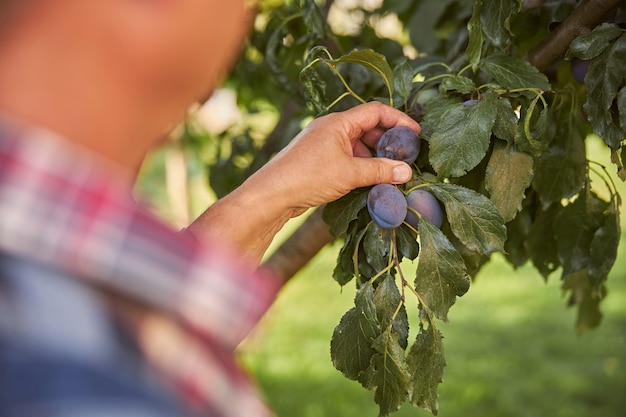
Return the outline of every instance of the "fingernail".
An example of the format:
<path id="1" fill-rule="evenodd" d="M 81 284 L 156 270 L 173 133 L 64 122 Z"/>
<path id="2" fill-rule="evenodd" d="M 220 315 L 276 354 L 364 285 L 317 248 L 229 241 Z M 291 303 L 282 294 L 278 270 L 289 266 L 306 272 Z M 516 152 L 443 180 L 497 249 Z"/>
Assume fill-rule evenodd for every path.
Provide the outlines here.
<path id="1" fill-rule="evenodd" d="M 396 165 L 393 169 L 393 181 L 395 182 L 402 183 L 406 182 L 411 178 L 412 172 L 409 166 L 405 165 Z"/>

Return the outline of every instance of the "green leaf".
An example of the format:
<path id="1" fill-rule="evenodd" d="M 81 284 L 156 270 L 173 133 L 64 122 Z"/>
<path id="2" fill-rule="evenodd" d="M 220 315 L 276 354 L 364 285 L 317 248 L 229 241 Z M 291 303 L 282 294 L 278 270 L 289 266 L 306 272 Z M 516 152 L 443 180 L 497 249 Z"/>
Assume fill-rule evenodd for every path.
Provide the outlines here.
<path id="1" fill-rule="evenodd" d="M 563 267 L 563 277 L 589 267 L 591 261 L 590 257 L 591 243 L 596 230 L 604 223 L 604 213 L 608 204 L 588 190 L 584 190 L 578 196 L 575 201 L 564 207 L 556 218 L 555 225 L 555 238 L 557 242 L 557 251 L 560 263 Z"/>
<path id="2" fill-rule="evenodd" d="M 532 182 L 533 174 L 533 160 L 532 156 L 524 152 L 520 152 L 513 146 L 508 146 L 502 142 L 498 141 L 495 145 L 487 167 L 485 182 L 486 189 L 490 194 L 491 199 L 499 211 L 504 221 L 507 222 L 513 219 L 522 207 L 522 202 L 525 198 L 525 192 Z"/>
<path id="3" fill-rule="evenodd" d="M 626 70 L 623 65 L 626 60 L 626 34 L 623 34 L 598 56 L 592 60 L 585 78 L 588 94 L 583 108 L 595 132 L 614 150 L 619 149 L 620 145 L 626 134 L 620 127 L 618 117 L 612 109 L 613 103 L 617 96 L 618 90 L 623 83 L 626 75 Z"/>
<path id="4" fill-rule="evenodd" d="M 378 272 L 386 268 L 389 264 L 391 243 L 391 230 L 380 228 L 375 222 L 371 222 L 368 226 L 363 241 L 363 251 L 365 254 L 367 262 Z"/>
<path id="5" fill-rule="evenodd" d="M 544 210 L 540 208 L 534 214 L 534 220 L 526 237 L 525 242 L 525 248 L 534 266 L 542 275 L 545 279 L 560 266 L 557 250 L 557 243 L 554 237 L 554 227 L 555 219 L 561 208 L 561 204 L 554 204 Z"/>
<path id="6" fill-rule="evenodd" d="M 367 229 L 363 228 L 353 233 L 349 233 L 347 234 L 343 245 L 339 252 L 337 263 L 333 271 L 333 279 L 338 282 L 339 285 L 343 286 L 352 280 L 356 273 L 361 271 L 355 271 L 355 266 L 353 258 L 355 251 L 359 246 L 362 239 Z M 352 229 L 358 229 L 357 224 L 353 224 Z"/>
<path id="7" fill-rule="evenodd" d="M 351 90 L 357 93 L 362 93 L 370 91 L 371 86 L 376 85 L 380 85 L 381 88 L 384 84 L 377 74 L 371 71 L 366 67 L 359 64 L 348 62 L 343 65 L 342 68 L 336 70 L 340 73 Z M 381 97 L 379 101 L 390 100 L 388 95 L 387 97 Z M 339 92 L 343 90 L 344 87 L 335 91 Z M 334 76 L 339 79 L 338 75 L 334 72 Z M 388 101 L 385 103 L 389 105 Z"/>
<path id="8" fill-rule="evenodd" d="M 327 37 L 326 30 L 326 23 L 322 12 L 314 0 L 304 0 L 302 7 L 303 19 L 308 29 L 307 34 L 315 40 L 325 39 Z"/>
<path id="9" fill-rule="evenodd" d="M 340 250 L 337 259 L 337 263 L 333 272 L 333 278 L 339 285 L 344 286 L 356 276 L 365 272 L 365 266 L 362 267 L 360 264 L 354 265 L 359 261 L 358 257 L 355 261 L 355 252 L 357 255 L 362 252 L 357 250 L 360 246 L 364 236 L 367 231 L 367 224 L 371 221 L 368 214 L 366 220 L 364 215 L 351 223 L 343 244 Z"/>
<path id="10" fill-rule="evenodd" d="M 434 326 L 430 325 L 426 330 L 422 326 L 407 356 L 407 365 L 411 378 L 410 383 L 412 404 L 430 411 L 436 416 L 438 412 L 438 398 L 437 387 L 442 381 L 444 368 L 446 364 L 444 354 L 444 347 L 442 341 L 442 335 Z"/>
<path id="11" fill-rule="evenodd" d="M 344 242 L 338 254 L 337 262 L 333 270 L 332 276 L 334 280 L 342 286 L 346 284 L 351 281 L 354 276 L 354 268 L 349 255 L 353 243 L 352 241 L 352 236 L 348 236 Z"/>
<path id="12" fill-rule="evenodd" d="M 428 186 L 429 190 L 444 204 L 447 217 L 453 233 L 468 249 L 486 254 L 503 251 L 503 246 L 506 239 L 506 229 L 502 218 L 497 208 L 487 197 L 472 190 L 458 185 L 439 183 Z"/>
<path id="13" fill-rule="evenodd" d="M 488 95 L 483 99 L 471 106 L 461 104 L 452 108 L 442 116 L 430 139 L 430 152 L 429 156 L 430 162 L 440 177 L 459 177 L 478 165 L 485 155 L 490 143 L 491 131 L 494 125 L 496 116 L 496 99 L 494 95 Z"/>
<path id="14" fill-rule="evenodd" d="M 409 324 L 406 309 L 399 290 L 392 275 L 387 274 L 381 282 L 377 285 L 374 295 L 374 303 L 376 310 L 378 320 L 383 329 L 391 325 L 391 330 L 398 335 L 398 342 L 403 349 L 406 349 L 408 345 Z"/>
<path id="15" fill-rule="evenodd" d="M 550 109 L 547 107 L 541 109 L 534 124 L 532 123 L 533 113 L 529 111 L 524 120 L 524 131 L 526 140 L 528 141 L 532 149 L 536 153 L 545 151 L 551 136 L 548 134 L 551 121 L 549 119 Z"/>
<path id="16" fill-rule="evenodd" d="M 304 67 L 300 72 L 299 77 L 300 81 L 304 87 L 306 97 L 309 104 L 314 107 L 316 113 L 322 113 L 326 111 L 326 106 L 329 101 L 326 95 L 327 86 L 325 80 L 318 72 L 319 62 L 318 58 L 322 57 L 326 58 L 330 55 L 326 47 L 320 46 L 316 46 L 310 50 L 306 58 Z"/>
<path id="17" fill-rule="evenodd" d="M 450 229 L 449 223 L 444 223 L 442 227 L 443 232 L 464 260 L 468 273 L 472 279 L 476 277 L 476 275 L 482 267 L 489 259 L 489 255 L 484 255 L 477 251 L 471 251 L 454 235 Z"/>
<path id="18" fill-rule="evenodd" d="M 619 152 L 619 156 L 617 156 L 618 155 L 618 151 L 613 151 L 612 154 L 616 155 L 617 159 L 622 162 L 618 164 L 618 168 L 617 175 L 621 181 L 626 181 L 626 168 L 624 168 L 624 164 L 626 163 L 626 146 L 622 146 Z M 613 163 L 617 163 L 614 160 Z"/>
<path id="19" fill-rule="evenodd" d="M 359 211 L 365 207 L 367 203 L 367 196 L 369 192 L 369 188 L 360 188 L 350 192 L 346 195 L 335 201 L 327 204 L 324 208 L 322 215 L 323 220 L 329 225 L 331 234 L 336 237 L 343 236 L 346 232 L 351 221 L 357 218 Z"/>
<path id="20" fill-rule="evenodd" d="M 604 221 L 602 225 L 596 230 L 593 236 L 590 247 L 590 258 L 589 277 L 592 285 L 597 286 L 601 284 L 607 277 L 616 260 L 620 236 L 619 208 L 618 197 L 614 197 L 607 210 L 603 213 Z"/>
<path id="21" fill-rule="evenodd" d="M 515 112 L 510 101 L 506 98 L 500 97 L 496 102 L 496 117 L 493 129 L 493 134 L 497 137 L 511 144 L 515 141 L 515 133 L 518 122 L 518 117 Z"/>
<path id="22" fill-rule="evenodd" d="M 475 91 L 476 87 L 473 81 L 469 78 L 462 76 L 450 76 L 443 79 L 440 85 L 440 89 L 444 91 L 455 91 L 461 94 L 469 94 Z"/>
<path id="23" fill-rule="evenodd" d="M 351 308 L 341 319 L 333 333 L 331 341 L 331 358 L 334 366 L 347 378 L 363 382 L 360 378 L 363 372 L 369 368 L 371 358 L 376 352 L 372 345 L 373 340 L 380 334 L 380 325 L 377 319 L 374 303 L 374 290 L 371 284 L 367 283 L 357 291 L 355 299 L 355 307 Z"/>
<path id="24" fill-rule="evenodd" d="M 461 100 L 457 97 L 449 97 L 442 94 L 438 94 L 427 101 L 424 107 L 425 111 L 424 117 L 422 123 L 422 132 L 421 137 L 430 141 L 430 137 L 435 130 L 439 127 L 440 122 L 445 114 L 461 104 Z"/>
<path id="25" fill-rule="evenodd" d="M 416 239 L 415 233 L 410 230 L 407 226 L 403 225 L 395 229 L 396 235 L 396 243 L 398 250 L 399 254 L 408 259 L 413 260 L 418 257 L 419 251 L 419 245 Z"/>
<path id="26" fill-rule="evenodd" d="M 376 271 L 367 261 L 363 250 L 358 250 L 354 255 L 353 262 L 357 262 L 356 269 L 357 267 L 357 275 L 356 275 L 358 279 L 357 283 L 357 287 L 364 283 L 368 282 L 373 277 L 378 274 L 379 271 Z"/>
<path id="27" fill-rule="evenodd" d="M 623 163 L 626 159 L 625 160 L 626 154 L 626 147 L 622 146 L 619 150 L 615 150 L 611 152 L 611 162 L 614 164 L 617 171 L 617 175 L 622 181 L 626 181 L 626 170 Z"/>
<path id="28" fill-rule="evenodd" d="M 480 19 L 480 15 L 483 4 L 483 0 L 476 0 L 474 4 L 473 12 L 467 26 L 469 37 L 468 46 L 466 50 L 466 54 L 474 72 L 476 71 L 481 57 L 482 47 L 484 40 L 483 28 Z"/>
<path id="29" fill-rule="evenodd" d="M 581 334 L 590 329 L 597 327 L 600 323 L 602 318 L 602 314 L 599 308 L 599 305 L 605 295 L 605 289 L 602 287 L 597 288 L 592 285 L 589 278 L 586 268 L 567 275 L 563 279 L 562 289 L 564 293 L 570 291 L 569 306 L 578 306 L 578 311 L 576 323 L 577 332 Z"/>
<path id="30" fill-rule="evenodd" d="M 507 235 L 507 239 L 505 242 L 504 249 L 506 253 L 504 255 L 506 260 L 515 268 L 521 267 L 523 265 L 528 261 L 529 255 L 524 244 L 525 239 L 528 235 L 531 223 L 531 217 L 530 210 L 524 207 L 517 215 L 514 219 L 506 223 Z"/>
<path id="31" fill-rule="evenodd" d="M 404 367 L 404 350 L 398 341 L 398 334 L 387 329 L 372 343 L 377 352 L 372 356 L 370 367 L 367 369 L 365 378 L 368 384 L 368 388 L 375 391 L 374 397 L 375 401 L 379 406 L 379 417 L 387 416 L 398 410 L 402 404 L 408 398 L 408 375 Z"/>
<path id="32" fill-rule="evenodd" d="M 402 100 L 406 100 L 411 93 L 413 86 L 413 82 L 414 72 L 413 68 L 409 62 L 405 57 L 399 64 L 394 67 L 393 72 L 394 87 L 397 94 L 399 94 Z"/>
<path id="33" fill-rule="evenodd" d="M 537 160 L 532 187 L 536 190 L 543 205 L 547 206 L 553 203 L 559 202 L 564 198 L 570 198 L 577 194 L 583 187 L 586 177 L 586 170 L 587 164 L 584 138 L 579 130 L 572 123 L 557 124 L 557 133 L 554 141 L 547 152 L 543 153 Z"/>
<path id="34" fill-rule="evenodd" d="M 617 103 L 619 114 L 619 120 L 620 126 L 622 130 L 626 131 L 626 87 L 622 87 L 618 93 L 617 98 Z"/>
<path id="35" fill-rule="evenodd" d="M 282 40 L 288 33 L 286 26 L 287 25 L 281 24 L 278 27 L 271 31 L 265 50 L 265 65 L 272 75 L 273 79 L 283 86 L 288 86 L 292 84 L 284 69 L 281 60 L 279 51 L 283 45 Z"/>
<path id="36" fill-rule="evenodd" d="M 511 35 L 509 25 L 509 21 L 510 17 L 521 9 L 522 1 L 518 0 L 484 0 L 484 5 L 482 8 L 480 17 L 484 33 L 491 42 L 500 49 L 505 49 L 511 40 Z"/>
<path id="37" fill-rule="evenodd" d="M 622 30 L 617 24 L 609 23 L 603 23 L 590 32 L 577 37 L 572 41 L 566 54 L 565 59 L 571 59 L 575 57 L 585 60 L 589 60 L 594 58 L 600 54 L 608 47 L 610 42 L 622 34 Z"/>
<path id="38" fill-rule="evenodd" d="M 484 63 L 484 69 L 496 82 L 504 88 L 509 90 L 534 88 L 546 91 L 551 91 L 551 86 L 546 76 L 528 62 L 520 58 L 501 54 L 494 54 L 487 58 Z M 525 95 L 534 96 L 534 94 L 523 93 Z"/>
<path id="39" fill-rule="evenodd" d="M 415 289 L 420 296 L 428 310 L 441 320 L 448 322 L 447 314 L 449 309 L 456 302 L 456 297 L 465 294 L 469 288 L 470 282 L 463 259 L 443 233 L 429 222 L 423 221 L 418 224 L 421 247 L 415 282 Z"/>
<path id="40" fill-rule="evenodd" d="M 545 107 L 539 110 L 537 105 L 538 101 L 537 98 L 529 103 L 524 103 L 521 108 L 521 123 L 518 124 L 515 134 L 515 143 L 520 150 L 527 152 L 535 156 L 539 156 L 546 151 L 554 136 L 555 126 L 550 107 Z"/>
<path id="41" fill-rule="evenodd" d="M 387 61 L 385 56 L 371 49 L 367 49 L 359 50 L 355 49 L 347 54 L 335 59 L 329 61 L 330 63 L 337 64 L 344 62 L 356 63 L 378 74 L 382 79 L 387 87 L 390 98 L 394 92 L 394 75 L 392 70 Z"/>

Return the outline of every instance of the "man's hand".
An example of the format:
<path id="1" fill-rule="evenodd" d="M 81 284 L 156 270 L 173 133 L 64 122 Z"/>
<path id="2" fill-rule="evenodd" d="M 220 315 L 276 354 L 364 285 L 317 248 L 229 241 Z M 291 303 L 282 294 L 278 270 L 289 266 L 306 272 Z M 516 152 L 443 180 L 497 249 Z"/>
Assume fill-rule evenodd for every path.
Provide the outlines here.
<path id="1" fill-rule="evenodd" d="M 356 188 L 381 183 L 405 183 L 411 178 L 411 168 L 406 163 L 382 158 L 372 158 L 370 149 L 374 149 L 383 132 L 387 129 L 399 125 L 408 127 L 419 133 L 420 127 L 415 121 L 403 113 L 390 107 L 377 102 L 371 102 L 340 113 L 332 113 L 314 120 L 284 149 L 256 174 L 250 181 L 270 190 L 275 199 L 281 199 L 286 207 L 294 210 L 296 215 L 308 208 L 320 205 L 337 199 Z"/>
<path id="2" fill-rule="evenodd" d="M 339 113 L 331 113 L 313 121 L 267 164 L 231 193 L 213 205 L 187 228 L 198 237 L 231 243 L 239 251 L 255 262 L 259 261 L 275 235 L 289 219 L 303 213 L 306 209 L 336 200 L 356 188 L 381 183 L 405 183 L 411 178 L 411 167 L 404 162 L 381 158 L 372 158 L 370 150 L 374 148 L 385 130 L 395 126 L 406 126 L 420 133 L 419 124 L 402 112 L 377 102 L 370 102 Z"/>

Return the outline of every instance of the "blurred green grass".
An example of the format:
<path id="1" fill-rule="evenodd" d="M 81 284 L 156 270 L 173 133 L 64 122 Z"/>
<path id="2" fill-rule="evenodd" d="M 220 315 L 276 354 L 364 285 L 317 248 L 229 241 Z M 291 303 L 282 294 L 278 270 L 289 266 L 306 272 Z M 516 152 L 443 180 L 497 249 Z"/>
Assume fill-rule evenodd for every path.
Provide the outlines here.
<path id="1" fill-rule="evenodd" d="M 604 316 L 601 326 L 580 336 L 574 331 L 575 311 L 565 307 L 566 298 L 562 296 L 558 274 L 553 274 L 547 284 L 531 266 L 514 270 L 498 256 L 482 270 L 468 293 L 457 301 L 450 311 L 450 324 L 437 324 L 443 334 L 447 364 L 439 391 L 440 416 L 621 416 L 626 414 L 626 283 L 625 241 L 621 243 L 618 262 L 608 282 L 609 292 L 602 305 Z M 331 278 L 337 248 L 326 249 L 287 286 L 261 324 L 241 348 L 241 360 L 257 380 L 269 403 L 280 417 L 378 416 L 372 393 L 342 376 L 330 363 L 329 342 L 335 325 L 352 304 L 354 286 L 349 284 L 342 290 Z M 431 413 L 405 404 L 395 416 L 427 416 Z M 409 313 L 415 323 L 416 309 Z"/>

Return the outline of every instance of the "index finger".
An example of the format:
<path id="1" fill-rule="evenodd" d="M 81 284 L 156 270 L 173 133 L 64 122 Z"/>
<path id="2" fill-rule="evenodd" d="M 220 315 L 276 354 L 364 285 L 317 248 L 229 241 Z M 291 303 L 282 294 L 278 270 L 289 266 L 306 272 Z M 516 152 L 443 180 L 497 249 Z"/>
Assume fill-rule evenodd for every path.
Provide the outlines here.
<path id="1" fill-rule="evenodd" d="M 401 111 L 394 108 L 378 102 L 370 102 L 365 104 L 359 105 L 343 112 L 343 119 L 346 126 L 346 130 L 353 144 L 359 139 L 369 146 L 373 146 L 379 139 L 381 132 L 380 128 L 386 129 L 397 126 L 403 126 L 413 129 L 417 134 L 421 133 L 421 127 L 416 121 Z"/>

